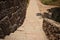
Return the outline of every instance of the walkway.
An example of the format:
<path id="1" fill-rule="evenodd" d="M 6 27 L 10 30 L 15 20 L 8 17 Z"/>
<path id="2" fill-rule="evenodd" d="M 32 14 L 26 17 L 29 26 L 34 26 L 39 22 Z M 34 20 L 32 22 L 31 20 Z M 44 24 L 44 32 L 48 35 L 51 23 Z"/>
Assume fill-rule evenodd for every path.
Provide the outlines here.
<path id="1" fill-rule="evenodd" d="M 43 20 L 41 17 L 40 20 L 38 16 L 35 15 L 38 13 L 40 13 L 37 3 L 37 1 L 35 0 L 30 0 L 29 7 L 27 8 L 27 12 L 25 21 L 23 25 L 19 28 L 16 30 L 18 31 L 16 31 L 10 35 L 9 36 L 5 36 L 7 37 L 3 40 L 47 40 L 46 35 L 45 36 L 44 32 L 42 28 Z"/>

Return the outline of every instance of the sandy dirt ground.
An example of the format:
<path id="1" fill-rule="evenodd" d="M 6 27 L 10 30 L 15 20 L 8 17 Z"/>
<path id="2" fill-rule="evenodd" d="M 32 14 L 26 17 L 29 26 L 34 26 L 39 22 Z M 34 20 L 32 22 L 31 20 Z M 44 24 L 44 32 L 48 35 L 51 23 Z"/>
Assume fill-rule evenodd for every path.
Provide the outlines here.
<path id="1" fill-rule="evenodd" d="M 13 33 L 12 33 L 8 36 L 5 37 L 5 39 L 0 39 L 1 40 L 48 40 L 43 30 L 42 23 L 43 25 L 43 18 L 38 18 L 40 17 L 36 16 L 37 13 L 41 13 L 40 12 L 38 5 L 37 0 L 30 0 L 30 1 L 29 5 L 27 9 L 26 18 L 24 24 Z"/>
<path id="2" fill-rule="evenodd" d="M 50 5 L 46 5 L 42 4 L 40 0 L 37 0 L 38 5 L 40 12 L 41 13 L 48 12 L 47 9 L 50 9 L 55 7 L 59 7 L 60 6 Z"/>

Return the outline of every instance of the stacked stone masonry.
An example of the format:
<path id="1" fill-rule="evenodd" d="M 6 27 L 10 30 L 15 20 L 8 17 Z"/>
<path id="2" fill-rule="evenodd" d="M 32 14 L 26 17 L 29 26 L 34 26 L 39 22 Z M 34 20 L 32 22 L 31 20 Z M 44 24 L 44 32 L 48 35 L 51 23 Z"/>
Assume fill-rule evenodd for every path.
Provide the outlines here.
<path id="1" fill-rule="evenodd" d="M 42 15 L 43 19 L 43 29 L 49 40 L 60 40 L 60 7 L 56 7 L 54 8 L 48 9 L 48 13 L 44 13 L 44 15 Z"/>
<path id="2" fill-rule="evenodd" d="M 8 35 L 13 32 L 20 26 L 23 24 L 26 14 L 27 4 L 27 0 L 0 0 L 0 38 L 4 38 L 7 34 Z"/>
<path id="3" fill-rule="evenodd" d="M 60 24 L 59 26 L 60 23 L 57 23 L 57 22 L 47 18 L 44 18 L 43 23 L 43 29 L 45 33 L 46 34 L 48 39 L 51 40 L 60 40 Z"/>

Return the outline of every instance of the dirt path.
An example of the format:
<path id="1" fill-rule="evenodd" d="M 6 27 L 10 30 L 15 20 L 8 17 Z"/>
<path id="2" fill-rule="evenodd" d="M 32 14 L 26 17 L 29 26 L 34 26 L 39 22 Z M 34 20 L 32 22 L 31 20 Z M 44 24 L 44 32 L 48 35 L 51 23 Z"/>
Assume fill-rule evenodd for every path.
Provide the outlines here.
<path id="1" fill-rule="evenodd" d="M 57 7 L 59 6 L 50 5 L 46 5 L 42 4 L 40 0 L 37 0 L 38 5 L 39 7 L 40 13 L 48 12 L 47 11 L 47 9 L 51 9 L 52 8 Z"/>
<path id="2" fill-rule="evenodd" d="M 38 7 L 37 1 L 35 0 L 30 0 L 29 7 L 28 5 L 27 11 L 26 18 L 24 23 L 21 27 L 16 30 L 18 31 L 16 31 L 9 36 L 5 36 L 7 37 L 3 40 L 48 40 L 46 37 L 46 36 L 42 28 L 43 21 L 42 17 L 40 20 L 38 16 L 35 15 L 38 13 L 40 13 L 40 11 Z"/>

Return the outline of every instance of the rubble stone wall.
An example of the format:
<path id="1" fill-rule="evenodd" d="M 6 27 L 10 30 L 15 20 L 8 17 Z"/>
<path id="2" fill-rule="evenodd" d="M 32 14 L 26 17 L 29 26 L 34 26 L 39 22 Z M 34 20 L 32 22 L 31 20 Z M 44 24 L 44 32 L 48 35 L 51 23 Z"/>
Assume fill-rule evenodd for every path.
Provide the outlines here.
<path id="1" fill-rule="evenodd" d="M 43 29 L 46 35 L 49 40 L 60 40 L 60 23 L 57 23 L 56 21 L 46 18 L 44 18 L 43 23 Z"/>
<path id="2" fill-rule="evenodd" d="M 27 2 L 28 4 L 27 0 L 0 0 L 0 38 L 5 37 L 3 36 L 8 35 L 12 32 L 14 32 L 17 28 L 23 24 L 26 14 L 27 6 Z"/>

